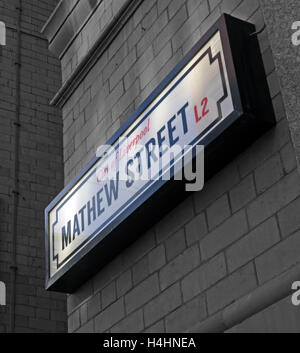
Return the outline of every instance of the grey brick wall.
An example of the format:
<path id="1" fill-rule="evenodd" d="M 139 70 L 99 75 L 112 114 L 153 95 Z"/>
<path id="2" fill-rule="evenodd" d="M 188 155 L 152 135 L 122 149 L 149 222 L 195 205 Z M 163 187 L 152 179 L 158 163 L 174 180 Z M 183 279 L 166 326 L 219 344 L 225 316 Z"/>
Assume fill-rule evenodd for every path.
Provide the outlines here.
<path id="1" fill-rule="evenodd" d="M 62 135 L 62 124 L 61 113 L 57 108 L 49 107 L 49 101 L 61 85 L 61 75 L 58 61 L 49 53 L 47 40 L 40 35 L 40 30 L 58 1 L 27 0 L 22 2 L 23 8 L 21 26 L 21 61 L 20 86 L 21 92 L 20 115 L 19 183 L 20 187 L 19 206 L 17 210 L 17 260 L 15 326 L 15 332 L 66 332 L 66 296 L 56 293 L 47 293 L 44 289 L 45 268 L 44 237 L 44 208 L 63 186 Z M 17 47 L 16 23 L 17 15 L 15 0 L 0 0 L 0 20 L 5 22 L 7 27 L 7 45 L 0 50 L 0 159 L 0 277 L 7 285 L 7 297 L 8 305 L 0 308 L 0 332 L 9 332 L 10 296 L 11 291 L 10 272 L 12 244 L 11 223 L 12 201 L 12 168 L 14 161 L 13 146 L 13 122 L 15 118 L 16 72 L 15 67 Z"/>
<path id="2" fill-rule="evenodd" d="M 294 148 L 282 98 L 281 86 L 277 76 L 266 30 L 258 36 L 276 116 L 277 126 L 263 136 L 210 180 L 201 192 L 192 195 L 162 219 L 73 294 L 68 296 L 68 332 L 129 332 L 133 331 L 160 332 L 184 331 L 276 276 L 300 261 L 299 244 L 299 218 L 296 210 L 300 200 L 300 183 Z M 63 140 L 65 183 L 69 182 L 94 155 L 97 147 L 108 139 L 172 69 L 216 19 L 224 12 L 256 24 L 259 30 L 265 22 L 259 0 L 145 0 L 63 107 L 64 136 Z M 76 53 L 71 51 L 66 54 L 69 61 L 76 60 Z"/>
<path id="3" fill-rule="evenodd" d="M 77 67 L 79 63 L 96 41 L 99 36 L 105 31 L 109 24 L 116 15 L 120 9 L 124 4 L 127 0 L 104 0 L 96 10 L 95 14 L 91 17 L 87 24 L 82 30 L 79 36 L 77 36 L 67 52 L 63 57 L 61 61 L 62 67 L 62 79 L 64 83 L 71 75 Z M 118 47 L 112 46 L 110 50 L 112 53 L 118 49 Z"/>

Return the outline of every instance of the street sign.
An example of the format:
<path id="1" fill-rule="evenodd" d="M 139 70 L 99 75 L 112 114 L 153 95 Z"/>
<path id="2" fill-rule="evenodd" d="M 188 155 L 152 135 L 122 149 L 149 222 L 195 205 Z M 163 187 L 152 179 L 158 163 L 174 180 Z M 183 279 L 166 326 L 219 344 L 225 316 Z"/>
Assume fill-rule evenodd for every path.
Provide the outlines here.
<path id="1" fill-rule="evenodd" d="M 273 113 L 257 41 L 248 35 L 256 30 L 254 25 L 223 15 L 218 22 L 212 27 L 109 141 L 106 148 L 89 163 L 84 169 L 56 198 L 46 209 L 46 288 L 56 290 L 71 291 L 103 265 L 115 254 L 137 237 L 142 228 L 141 223 L 151 226 L 159 214 L 163 214 L 173 202 L 174 195 L 185 195 L 182 186 L 161 177 L 171 171 L 174 164 L 184 160 L 187 146 L 191 149 L 198 145 L 205 145 L 207 176 L 211 175 L 247 144 L 273 124 Z M 162 157 L 167 150 L 172 152 L 173 159 Z M 248 48 L 244 48 L 246 39 L 249 41 Z M 167 200 L 159 197 L 163 192 Z"/>

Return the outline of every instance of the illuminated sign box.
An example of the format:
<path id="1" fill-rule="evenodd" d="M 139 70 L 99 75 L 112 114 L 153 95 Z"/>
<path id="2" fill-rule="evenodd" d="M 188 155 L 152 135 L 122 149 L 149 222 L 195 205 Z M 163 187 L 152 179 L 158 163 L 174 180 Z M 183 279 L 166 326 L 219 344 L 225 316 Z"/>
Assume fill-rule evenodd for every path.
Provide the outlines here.
<path id="1" fill-rule="evenodd" d="M 256 30 L 253 25 L 227 15 L 223 15 L 107 143 L 112 147 L 93 159 L 81 172 L 51 203 L 45 210 L 46 244 L 46 288 L 50 290 L 72 292 L 148 228 L 189 194 L 185 190 L 184 181 L 164 180 L 158 177 L 170 169 L 171 164 L 158 162 L 153 147 L 166 145 L 170 148 L 201 145 L 205 146 L 205 178 L 207 179 L 221 168 L 236 155 L 274 124 L 274 114 L 257 39 L 253 34 Z M 138 180 L 129 177 L 138 169 L 139 173 L 151 171 L 151 177 Z M 183 153 L 174 153 L 174 161 L 183 160 Z M 125 172 L 127 179 L 121 177 Z"/>

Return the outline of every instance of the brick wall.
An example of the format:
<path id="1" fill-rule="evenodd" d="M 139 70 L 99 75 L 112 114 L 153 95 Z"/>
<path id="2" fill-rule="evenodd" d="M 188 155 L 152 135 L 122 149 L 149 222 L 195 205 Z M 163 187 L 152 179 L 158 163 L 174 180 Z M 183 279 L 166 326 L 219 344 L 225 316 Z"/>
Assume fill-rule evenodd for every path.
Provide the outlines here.
<path id="1" fill-rule="evenodd" d="M 206 184 L 203 191 L 193 194 L 123 252 L 73 294 L 68 296 L 68 328 L 70 332 L 129 332 L 133 331 L 160 332 L 185 331 L 289 268 L 300 260 L 299 245 L 299 234 L 300 224 L 297 210 L 300 203 L 300 183 L 294 149 L 267 33 L 266 30 L 258 36 L 278 125 L 258 140 Z M 129 116 L 171 70 L 223 12 L 254 23 L 259 30 L 265 24 L 259 0 L 146 0 L 138 9 L 63 107 L 65 184 L 69 182 L 93 156 L 98 145 L 105 143 Z"/>
<path id="2" fill-rule="evenodd" d="M 86 25 L 72 43 L 66 53 L 62 58 L 61 62 L 62 68 L 62 78 L 64 82 L 69 78 L 83 58 L 95 43 L 97 39 L 107 28 L 110 23 L 117 14 L 127 0 L 105 0 L 100 3 L 95 12 Z M 87 1 L 81 6 L 88 6 Z M 78 11 L 80 11 L 80 3 L 79 7 Z"/>
<path id="3" fill-rule="evenodd" d="M 61 113 L 57 108 L 49 107 L 49 101 L 61 85 L 61 75 L 58 61 L 49 53 L 47 40 L 41 36 L 40 30 L 58 1 L 27 0 L 22 2 L 21 40 L 20 87 L 21 94 L 20 111 L 19 184 L 19 205 L 17 211 L 17 260 L 15 326 L 15 332 L 39 332 L 44 331 L 61 332 L 66 331 L 66 300 L 64 294 L 48 293 L 44 290 L 45 271 L 44 234 L 44 208 L 63 186 L 62 143 L 62 124 Z M 11 291 L 10 272 L 12 244 L 12 226 L 11 222 L 13 181 L 12 168 L 15 157 L 13 151 L 14 133 L 16 82 L 16 66 L 17 38 L 16 29 L 17 19 L 16 0 L 0 0 L 0 20 L 5 22 L 7 27 L 7 46 L 0 48 L 0 160 L 0 277 L 7 285 L 7 297 L 8 305 L 0 308 L 0 332 L 8 332 L 10 319 L 10 295 Z"/>

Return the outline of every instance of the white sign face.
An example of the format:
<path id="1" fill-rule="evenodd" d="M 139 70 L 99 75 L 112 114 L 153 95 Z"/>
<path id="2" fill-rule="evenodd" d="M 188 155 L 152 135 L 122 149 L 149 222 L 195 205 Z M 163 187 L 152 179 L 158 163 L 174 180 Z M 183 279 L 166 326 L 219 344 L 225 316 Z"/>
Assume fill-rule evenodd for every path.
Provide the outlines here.
<path id="1" fill-rule="evenodd" d="M 76 184 L 49 212 L 48 225 L 48 235 L 49 277 L 51 278 L 73 258 L 87 244 L 107 227 L 127 209 L 130 205 L 141 197 L 157 180 L 161 172 L 167 171 L 170 167 L 170 160 L 161 161 L 154 150 L 154 146 L 166 146 L 173 151 L 175 160 L 182 158 L 182 151 L 185 146 L 195 146 L 221 122 L 229 116 L 234 110 L 233 104 L 224 57 L 220 34 L 218 31 L 196 55 L 178 74 L 120 137 L 111 150 L 96 162 Z M 144 177 L 136 178 L 137 174 Z"/>

